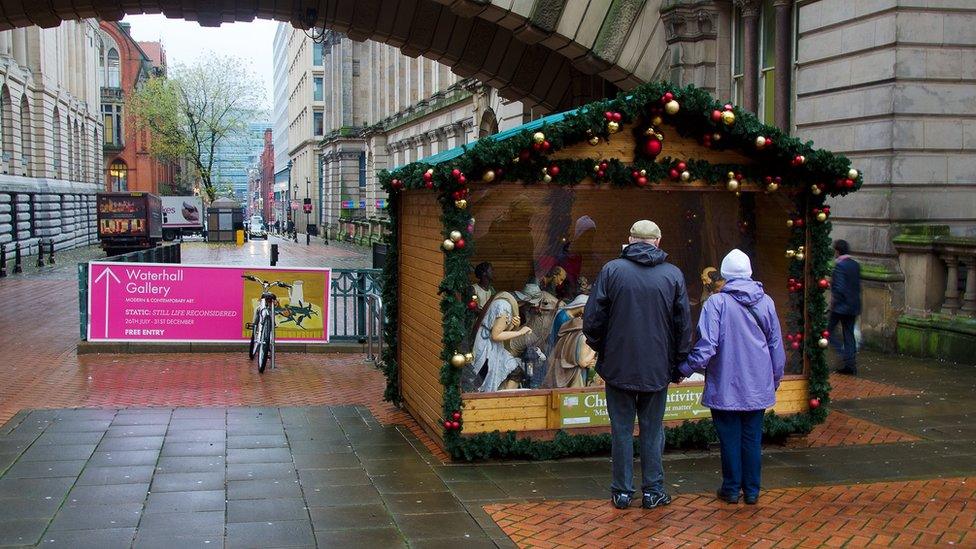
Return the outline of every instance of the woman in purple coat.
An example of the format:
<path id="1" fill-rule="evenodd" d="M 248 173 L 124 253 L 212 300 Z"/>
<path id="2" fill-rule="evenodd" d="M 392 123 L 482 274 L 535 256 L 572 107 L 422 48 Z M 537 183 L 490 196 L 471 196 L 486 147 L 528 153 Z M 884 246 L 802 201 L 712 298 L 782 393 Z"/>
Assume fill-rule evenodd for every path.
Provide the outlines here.
<path id="1" fill-rule="evenodd" d="M 697 329 L 698 341 L 685 361 L 679 365 L 680 375 L 687 377 L 696 372 L 705 374 L 705 385 L 702 400 L 703 405 L 711 409 L 713 421 L 720 440 L 723 483 L 717 494 L 721 500 L 736 504 L 742 491 L 746 504 L 756 504 L 760 490 L 762 429 L 764 412 L 775 404 L 775 392 L 783 375 L 786 358 L 782 342 L 780 325 L 772 299 L 764 292 L 762 284 L 753 280 L 750 260 L 743 252 L 734 248 L 721 262 L 721 275 L 727 282 L 720 292 L 708 298 L 702 310 Z"/>

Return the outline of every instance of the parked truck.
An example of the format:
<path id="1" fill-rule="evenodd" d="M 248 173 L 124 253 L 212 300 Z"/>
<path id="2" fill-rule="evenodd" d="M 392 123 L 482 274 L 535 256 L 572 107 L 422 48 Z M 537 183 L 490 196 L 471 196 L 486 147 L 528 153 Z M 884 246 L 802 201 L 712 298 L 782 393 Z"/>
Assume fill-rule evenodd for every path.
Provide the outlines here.
<path id="1" fill-rule="evenodd" d="M 162 238 L 162 201 L 158 195 L 140 192 L 114 192 L 110 193 L 97 193 L 97 212 L 98 234 L 103 249 L 109 257 L 137 250 L 151 248 L 159 244 Z"/>
<path id="2" fill-rule="evenodd" d="M 185 236 L 195 234 L 204 236 L 204 211 L 202 198 L 198 196 L 162 196 L 162 209 L 163 239 L 167 241 L 181 239 Z"/>

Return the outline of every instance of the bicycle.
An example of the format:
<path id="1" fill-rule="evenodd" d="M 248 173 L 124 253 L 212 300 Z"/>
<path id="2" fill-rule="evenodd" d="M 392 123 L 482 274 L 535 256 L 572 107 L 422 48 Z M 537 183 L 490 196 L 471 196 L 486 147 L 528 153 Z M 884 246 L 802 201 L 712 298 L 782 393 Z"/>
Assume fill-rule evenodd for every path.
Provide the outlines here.
<path id="1" fill-rule="evenodd" d="M 276 324 L 275 313 L 278 302 L 277 296 L 271 291 L 272 287 L 291 289 L 291 285 L 278 281 L 264 281 L 254 275 L 242 275 L 242 278 L 261 284 L 263 288 L 259 306 L 255 312 L 253 322 L 244 326 L 251 329 L 251 335 L 249 347 L 249 353 L 252 360 L 258 356 L 258 373 L 264 373 L 270 357 L 271 368 L 275 369 L 275 332 Z"/>

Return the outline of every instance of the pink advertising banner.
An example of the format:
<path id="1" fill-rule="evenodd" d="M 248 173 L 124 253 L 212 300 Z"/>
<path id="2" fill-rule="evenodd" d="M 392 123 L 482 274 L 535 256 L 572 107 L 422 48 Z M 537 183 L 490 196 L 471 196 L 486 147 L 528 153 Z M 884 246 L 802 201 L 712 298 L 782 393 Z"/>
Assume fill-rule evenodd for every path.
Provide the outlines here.
<path id="1" fill-rule="evenodd" d="M 330 270 L 317 268 L 254 267 L 139 263 L 91 262 L 88 267 L 88 341 L 170 342 L 237 342 L 250 340 L 250 330 L 246 325 L 252 322 L 260 301 L 262 285 L 240 278 L 246 274 L 268 281 L 279 281 L 289 284 L 291 288 L 271 288 L 278 299 L 276 310 L 276 340 L 312 343 L 328 343 Z"/>

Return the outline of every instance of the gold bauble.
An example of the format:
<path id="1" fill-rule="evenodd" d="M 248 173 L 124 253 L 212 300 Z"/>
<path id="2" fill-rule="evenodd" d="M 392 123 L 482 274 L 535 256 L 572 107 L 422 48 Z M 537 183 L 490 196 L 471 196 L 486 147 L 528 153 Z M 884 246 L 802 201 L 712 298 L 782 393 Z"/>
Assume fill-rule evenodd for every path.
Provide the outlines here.
<path id="1" fill-rule="evenodd" d="M 795 257 L 796 253 L 795 250 L 789 249 L 786 252 L 786 256 L 787 258 L 791 258 Z"/>
<path id="2" fill-rule="evenodd" d="M 544 143 L 545 139 L 545 134 L 542 132 L 535 132 L 533 135 L 533 141 L 538 144 Z"/>
<path id="3" fill-rule="evenodd" d="M 778 190 L 779 186 L 777 183 L 773 182 L 774 183 L 769 183 L 767 186 L 767 191 L 770 192 L 774 192 Z"/>
<path id="4" fill-rule="evenodd" d="M 857 179 L 857 178 L 859 174 L 858 170 L 851 168 L 848 172 L 848 178 L 853 180 Z"/>
<path id="5" fill-rule="evenodd" d="M 804 255 L 802 252 L 798 252 L 795 256 L 795 259 L 802 262 L 804 259 Z"/>
<path id="6" fill-rule="evenodd" d="M 495 179 L 496 175 L 494 171 L 493 170 L 489 170 L 484 173 L 482 180 L 486 182 L 491 182 Z"/>
<path id="7" fill-rule="evenodd" d="M 730 180 L 735 178 L 735 173 L 730 171 L 730 172 L 727 173 L 727 178 L 730 179 Z"/>
<path id="8" fill-rule="evenodd" d="M 469 352 L 465 353 L 464 357 L 467 364 L 473 364 L 474 362 L 474 357 L 473 353 Z"/>
<path id="9" fill-rule="evenodd" d="M 727 184 L 727 189 L 730 191 L 734 192 L 738 191 L 740 185 L 738 181 L 734 179 L 730 179 Z"/>
<path id="10" fill-rule="evenodd" d="M 595 146 L 599 144 L 600 140 L 600 138 L 596 136 L 594 136 L 589 138 L 589 144 L 593 146 Z"/>
<path id="11" fill-rule="evenodd" d="M 552 181 L 552 177 L 550 175 L 546 174 L 547 175 L 544 175 L 542 179 L 544 183 L 549 183 Z"/>
<path id="12" fill-rule="evenodd" d="M 722 114 L 722 120 L 725 125 L 730 126 L 735 123 L 735 116 L 733 111 L 724 111 Z"/>
<path id="13" fill-rule="evenodd" d="M 607 128 L 609 133 L 615 133 L 620 130 L 619 129 L 619 123 L 618 123 L 614 121 L 611 121 L 607 123 Z"/>
<path id="14" fill-rule="evenodd" d="M 465 209 L 467 206 L 467 200 L 463 199 L 455 200 L 455 204 L 456 208 L 461 209 Z"/>
<path id="15" fill-rule="evenodd" d="M 766 144 L 766 138 L 763 136 L 757 136 L 755 140 L 755 144 L 757 148 L 761 148 L 765 146 Z"/>
<path id="16" fill-rule="evenodd" d="M 654 116 L 651 120 L 651 124 L 655 126 L 660 126 L 663 122 L 662 118 L 659 116 Z"/>
<path id="17" fill-rule="evenodd" d="M 722 134 L 717 132 L 716 132 L 712 134 L 712 140 L 715 141 L 720 141 L 722 137 Z"/>
<path id="18" fill-rule="evenodd" d="M 786 224 L 788 228 L 792 228 L 794 225 L 794 220 L 790 219 L 789 218 L 786 222 Z"/>
<path id="19" fill-rule="evenodd" d="M 429 168 L 426 172 L 428 174 L 429 174 L 433 175 L 434 171 L 433 168 Z"/>
<path id="20" fill-rule="evenodd" d="M 593 170 L 594 172 L 598 172 L 601 169 L 599 165 L 594 165 Z"/>
<path id="21" fill-rule="evenodd" d="M 452 356 L 450 361 L 453 366 L 459 368 L 465 365 L 466 362 L 465 355 L 460 353 L 457 353 Z"/>
<path id="22" fill-rule="evenodd" d="M 672 100 L 667 102 L 664 107 L 666 112 L 670 115 L 673 115 L 679 112 L 680 106 L 677 101 L 672 99 Z"/>
<path id="23" fill-rule="evenodd" d="M 450 232 L 449 237 L 452 241 L 456 242 L 463 237 L 461 232 L 457 230 L 454 230 Z"/>
<path id="24" fill-rule="evenodd" d="M 820 195 L 822 191 L 821 190 L 817 185 L 813 185 L 812 187 L 811 185 L 811 193 L 814 195 Z"/>
<path id="25" fill-rule="evenodd" d="M 452 251 L 455 247 L 455 242 L 449 239 L 445 239 L 442 244 L 443 249 L 447 251 Z"/>
<path id="26" fill-rule="evenodd" d="M 642 176 L 646 176 L 647 174 L 646 170 L 645 169 L 641 169 L 639 172 L 639 175 Z"/>
<path id="27" fill-rule="evenodd" d="M 656 131 L 653 127 L 649 127 L 644 131 L 644 135 L 648 136 L 652 136 L 656 135 Z"/>
<path id="28" fill-rule="evenodd" d="M 818 346 L 823 349 L 826 349 L 829 345 L 829 340 L 826 338 L 820 338 L 818 342 Z"/>
<path id="29" fill-rule="evenodd" d="M 821 212 L 817 214 L 816 219 L 820 222 L 824 222 L 826 221 L 828 217 L 826 213 L 822 212 Z"/>
<path id="30" fill-rule="evenodd" d="M 680 179 L 683 181 L 689 181 L 691 177 L 691 173 L 686 170 L 687 171 L 682 171 L 680 175 Z"/>

